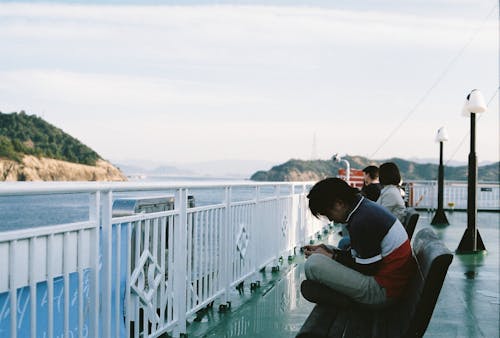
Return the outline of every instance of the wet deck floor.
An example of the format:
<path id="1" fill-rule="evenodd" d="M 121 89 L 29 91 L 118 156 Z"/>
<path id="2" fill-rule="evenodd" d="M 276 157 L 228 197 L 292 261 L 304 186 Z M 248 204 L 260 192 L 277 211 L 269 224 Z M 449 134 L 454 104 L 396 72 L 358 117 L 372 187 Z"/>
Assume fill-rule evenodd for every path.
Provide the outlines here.
<path id="1" fill-rule="evenodd" d="M 500 213 L 492 213 L 480 212 L 477 218 L 478 229 L 487 250 L 487 253 L 455 255 L 444 284 L 425 337 L 500 337 L 499 254 L 499 229 Z M 266 272 L 258 275 L 262 286 L 252 293 L 247 282 L 242 293 L 234 290 L 231 309 L 223 314 L 218 311 L 218 304 L 202 313 L 188 325 L 188 337 L 294 337 L 302 325 L 314 305 L 303 299 L 300 294 L 300 284 L 304 277 L 303 266 L 304 258 L 299 254 L 292 262 L 285 261 L 277 273 Z M 456 250 L 466 228 L 467 216 L 465 212 L 447 213 L 450 225 L 442 228 L 433 227 L 452 252 Z M 420 228 L 428 226 L 433 215 L 426 212 L 420 212 L 420 217 L 415 234 Z M 337 234 L 333 233 L 321 240 L 335 245 L 339 238 Z"/>

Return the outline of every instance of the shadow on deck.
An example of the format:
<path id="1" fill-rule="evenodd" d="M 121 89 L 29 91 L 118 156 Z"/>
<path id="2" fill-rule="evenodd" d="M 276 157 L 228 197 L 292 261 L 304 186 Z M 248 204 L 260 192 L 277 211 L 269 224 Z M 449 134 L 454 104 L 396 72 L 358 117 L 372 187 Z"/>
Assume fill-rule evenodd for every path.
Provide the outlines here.
<path id="1" fill-rule="evenodd" d="M 487 250 L 485 253 L 456 255 L 450 267 L 425 337 L 498 337 L 500 331 L 499 260 L 499 227 L 500 213 L 481 212 L 477 217 L 478 228 Z M 303 299 L 300 293 L 300 283 L 305 278 L 303 269 L 304 257 L 299 255 L 291 262 L 285 260 L 279 272 L 266 271 L 258 276 L 262 286 L 254 291 L 250 291 L 250 285 L 245 284 L 242 292 L 234 291 L 231 309 L 224 313 L 218 313 L 218 305 L 199 313 L 188 326 L 188 337 L 294 337 L 315 305 Z M 446 214 L 451 225 L 444 227 L 432 227 L 451 251 L 455 251 L 466 228 L 467 216 L 466 212 L 453 212 Z M 421 211 L 416 231 L 429 225 L 433 215 Z M 321 241 L 336 244 L 339 238 L 336 232 L 324 237 Z"/>

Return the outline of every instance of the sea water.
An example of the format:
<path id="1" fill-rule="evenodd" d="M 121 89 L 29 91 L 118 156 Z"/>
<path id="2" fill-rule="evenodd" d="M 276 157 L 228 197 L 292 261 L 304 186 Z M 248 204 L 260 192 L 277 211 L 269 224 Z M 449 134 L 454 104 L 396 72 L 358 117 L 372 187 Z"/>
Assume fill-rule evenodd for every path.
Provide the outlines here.
<path id="1" fill-rule="evenodd" d="M 4 231 L 84 221 L 89 220 L 89 193 L 84 193 L 72 194 L 31 195 L 21 196 L 0 196 L 0 231 Z M 149 177 L 139 181 L 146 182 L 185 183 L 194 184 L 203 182 L 203 184 L 209 183 L 228 184 L 249 183 L 243 180 L 227 178 L 217 179 L 201 177 Z M 188 194 L 194 196 L 195 206 L 203 206 L 223 203 L 225 198 L 224 188 L 198 188 L 189 190 Z M 147 196 L 151 197 L 156 196 L 175 195 L 175 191 L 171 189 L 165 189 L 165 191 L 152 191 L 118 192 L 113 194 L 113 199 Z M 234 187 L 232 191 L 232 201 L 238 201 L 251 200 L 255 198 L 255 189 L 251 187 Z M 271 186 L 261 187 L 260 193 L 261 197 L 271 196 L 275 189 Z"/>

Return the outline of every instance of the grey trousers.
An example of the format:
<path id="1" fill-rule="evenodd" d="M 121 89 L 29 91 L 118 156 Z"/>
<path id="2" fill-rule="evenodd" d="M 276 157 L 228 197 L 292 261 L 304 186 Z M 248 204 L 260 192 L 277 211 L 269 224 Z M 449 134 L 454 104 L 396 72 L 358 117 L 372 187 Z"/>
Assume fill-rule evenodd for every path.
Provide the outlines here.
<path id="1" fill-rule="evenodd" d="M 359 303 L 368 304 L 383 304 L 387 302 L 386 291 L 376 281 L 373 276 L 367 276 L 357 271 L 347 267 L 324 255 L 320 254 L 313 254 L 306 259 L 305 268 L 305 272 L 307 279 L 314 280 L 335 290 L 349 297 Z"/>

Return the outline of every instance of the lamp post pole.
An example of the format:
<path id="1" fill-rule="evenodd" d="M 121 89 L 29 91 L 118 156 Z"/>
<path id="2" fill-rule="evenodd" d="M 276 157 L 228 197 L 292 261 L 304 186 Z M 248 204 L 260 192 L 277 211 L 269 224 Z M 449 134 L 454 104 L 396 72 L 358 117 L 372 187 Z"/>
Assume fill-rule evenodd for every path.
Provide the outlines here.
<path id="1" fill-rule="evenodd" d="M 459 245 L 456 251 L 458 253 L 475 253 L 486 250 L 484 244 L 477 228 L 476 218 L 477 214 L 477 198 L 476 194 L 477 186 L 477 159 L 475 151 L 475 141 L 476 133 L 475 131 L 476 113 L 470 108 L 470 151 L 468 159 L 468 186 L 467 209 L 467 227 Z M 476 92 L 476 100 L 481 101 L 483 96 L 477 97 L 479 91 L 473 90 L 467 98 L 469 102 L 473 100 L 472 94 Z M 483 102 L 484 110 L 480 110 L 477 112 L 484 112 L 486 108 Z M 464 109 L 468 107 L 466 102 L 466 106 Z"/>
<path id="2" fill-rule="evenodd" d="M 346 166 L 345 182 L 346 181 L 349 185 L 350 183 L 350 164 L 348 160 L 344 159 L 336 153 L 332 157 L 332 161 L 335 162 L 339 162 L 337 163 L 344 162 Z"/>
<path id="3" fill-rule="evenodd" d="M 477 183 L 477 157 L 475 151 L 475 126 L 476 114 L 472 112 L 470 122 L 470 151 L 468 159 L 468 189 L 467 212 L 467 221 L 468 227 L 473 226 L 475 229 L 476 225 L 477 203 L 476 189 Z M 475 251 L 476 247 L 476 243 L 473 242 L 474 247 L 473 248 Z M 473 237 L 477 237 L 473 233 Z"/>
<path id="4" fill-rule="evenodd" d="M 346 165 L 346 180 L 350 185 L 350 164 L 347 160 L 343 159 L 342 160 Z"/>
<path id="5" fill-rule="evenodd" d="M 446 215 L 443 208 L 444 181 L 444 177 L 443 154 L 443 142 L 447 140 L 447 135 L 445 135 L 444 127 L 438 130 L 437 140 L 440 144 L 440 159 L 438 173 L 438 207 L 434 216 L 431 222 L 432 225 L 449 225 Z"/>

